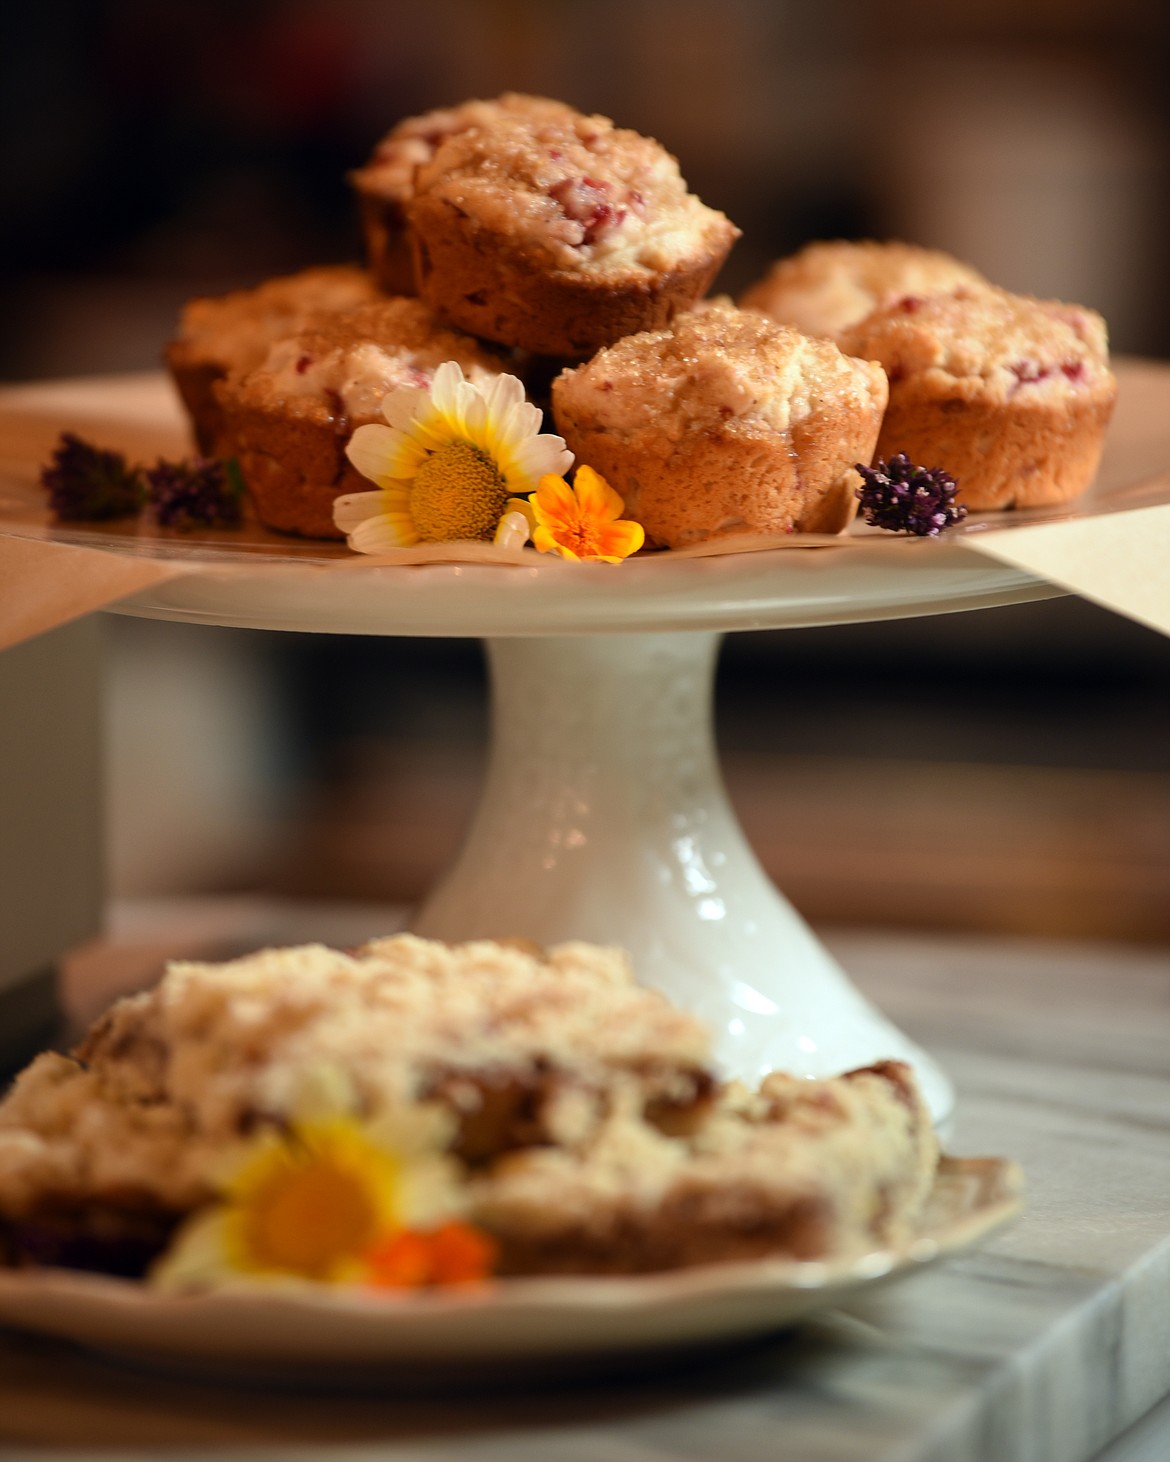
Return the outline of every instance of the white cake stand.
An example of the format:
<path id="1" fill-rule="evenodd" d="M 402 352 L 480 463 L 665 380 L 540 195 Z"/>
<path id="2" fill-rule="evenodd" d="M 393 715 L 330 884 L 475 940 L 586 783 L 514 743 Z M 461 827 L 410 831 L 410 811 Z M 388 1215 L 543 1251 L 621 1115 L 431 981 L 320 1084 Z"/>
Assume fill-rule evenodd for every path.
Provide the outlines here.
<path id="1" fill-rule="evenodd" d="M 184 573 L 114 605 L 122 614 L 257 628 L 386 635 L 483 637 L 487 642 L 493 689 L 492 751 L 481 804 L 462 854 L 417 914 L 416 931 L 435 937 L 523 936 L 545 944 L 578 938 L 627 947 L 639 977 L 702 1017 L 715 1034 L 716 1057 L 726 1072 L 751 1080 L 775 1066 L 811 1077 L 896 1056 L 914 1065 L 937 1122 L 950 1115 L 954 1092 L 938 1066 L 863 999 L 787 901 L 771 886 L 743 837 L 722 787 L 712 735 L 713 676 L 720 634 L 729 630 L 807 626 L 938 613 L 1051 597 L 1053 587 L 969 550 L 962 531 L 937 542 L 861 534 L 826 548 L 791 548 L 694 560 L 662 554 L 613 567 L 540 558 L 523 568 L 477 565 L 372 567 L 327 546 L 248 538 L 158 539 L 87 528 L 68 530 L 5 523 L 5 482 L 0 479 L 0 531 L 98 546 L 107 551 L 182 560 Z M 182 424 L 162 378 L 112 380 L 0 393 L 0 410 L 29 407 L 80 430 L 79 414 L 181 438 Z M 1142 489 L 1128 489 L 1146 466 L 1130 453 L 1107 460 L 1098 487 L 1075 511 L 1100 512 L 1139 504 Z M 1137 389 L 1170 400 L 1170 371 L 1132 366 Z M 1132 441 L 1140 428 L 1121 412 L 1111 440 Z M 1164 465 L 1164 442 L 1147 434 L 1154 466 Z"/>

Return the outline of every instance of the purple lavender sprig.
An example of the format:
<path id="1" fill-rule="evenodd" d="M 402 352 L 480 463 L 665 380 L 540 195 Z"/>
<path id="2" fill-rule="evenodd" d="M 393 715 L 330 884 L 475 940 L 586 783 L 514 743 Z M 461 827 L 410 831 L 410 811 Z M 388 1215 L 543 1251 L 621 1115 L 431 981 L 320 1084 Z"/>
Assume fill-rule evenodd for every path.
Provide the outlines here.
<path id="1" fill-rule="evenodd" d="M 137 515 L 144 501 L 145 487 L 140 470 L 128 464 L 124 455 L 116 451 L 98 448 L 70 431 L 61 435 L 49 464 L 41 471 L 41 484 L 48 492 L 51 511 L 57 521 L 101 521 Z"/>
<path id="2" fill-rule="evenodd" d="M 857 491 L 865 521 L 872 526 L 892 531 L 903 531 L 916 536 L 935 536 L 966 518 L 967 508 L 956 500 L 956 481 L 943 468 L 925 468 L 913 465 L 905 453 L 898 453 L 885 462 L 879 461 L 874 468 L 854 464 L 864 483 Z"/>
<path id="3" fill-rule="evenodd" d="M 186 531 L 197 527 L 238 525 L 242 520 L 243 484 L 236 461 L 197 457 L 189 461 L 173 462 L 160 459 L 156 466 L 145 471 L 147 500 L 150 510 L 159 526 Z"/>

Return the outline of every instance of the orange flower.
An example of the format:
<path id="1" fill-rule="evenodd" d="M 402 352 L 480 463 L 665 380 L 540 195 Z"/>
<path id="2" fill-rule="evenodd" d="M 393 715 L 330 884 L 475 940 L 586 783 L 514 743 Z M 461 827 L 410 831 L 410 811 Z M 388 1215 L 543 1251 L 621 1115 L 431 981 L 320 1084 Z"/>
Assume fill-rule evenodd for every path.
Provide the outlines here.
<path id="1" fill-rule="evenodd" d="M 595 470 L 586 465 L 577 467 L 573 487 L 555 473 L 542 476 L 529 504 L 534 521 L 532 538 L 536 548 L 542 552 L 556 551 L 566 558 L 618 563 L 642 547 L 645 536 L 641 524 L 621 518 L 624 501 Z"/>
<path id="2" fill-rule="evenodd" d="M 430 1285 L 460 1285 L 484 1280 L 493 1270 L 498 1256 L 497 1245 L 487 1234 L 467 1223 L 452 1220 L 431 1231 L 405 1230 L 397 1232 L 374 1247 L 366 1256 L 368 1282 L 378 1288 L 417 1288 Z"/>

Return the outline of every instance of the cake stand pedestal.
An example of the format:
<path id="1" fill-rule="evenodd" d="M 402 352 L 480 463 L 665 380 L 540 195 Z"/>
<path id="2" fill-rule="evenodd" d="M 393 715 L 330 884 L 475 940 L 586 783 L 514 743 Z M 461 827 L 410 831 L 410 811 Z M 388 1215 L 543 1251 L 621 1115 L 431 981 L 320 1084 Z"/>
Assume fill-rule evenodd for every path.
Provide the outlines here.
<path id="1" fill-rule="evenodd" d="M 945 1120 L 953 1105 L 952 1087 L 937 1065 L 865 1001 L 795 911 L 771 885 L 746 842 L 723 789 L 713 738 L 713 686 L 719 634 L 692 632 L 488 640 L 493 692 L 493 739 L 486 784 L 474 823 L 457 862 L 423 906 L 413 926 L 419 934 L 450 940 L 519 935 L 549 944 L 573 938 L 629 949 L 639 978 L 700 1017 L 714 1033 L 716 1057 L 724 1072 L 754 1082 L 774 1067 L 817 1077 L 894 1056 L 912 1063 L 936 1121 Z"/>

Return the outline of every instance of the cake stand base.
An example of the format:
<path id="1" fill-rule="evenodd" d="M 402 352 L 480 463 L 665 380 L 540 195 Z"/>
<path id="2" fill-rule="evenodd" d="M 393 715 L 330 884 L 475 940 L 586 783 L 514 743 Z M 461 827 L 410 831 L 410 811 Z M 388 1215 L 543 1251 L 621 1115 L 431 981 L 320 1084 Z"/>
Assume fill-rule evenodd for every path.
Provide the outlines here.
<path id="1" fill-rule="evenodd" d="M 714 1033 L 716 1060 L 724 1073 L 753 1083 L 772 1068 L 818 1077 L 893 1057 L 912 1064 L 936 1123 L 943 1123 L 953 1108 L 953 1087 L 935 1063 L 863 999 L 799 916 L 768 881 L 739 828 L 722 786 L 713 737 L 713 683 L 719 636 L 713 632 L 489 639 L 493 699 L 493 737 L 486 784 L 471 831 L 456 863 L 422 908 L 414 924 L 417 934 L 449 940 L 522 936 L 547 944 L 577 939 L 626 947 L 638 977 L 702 1019 Z"/>

